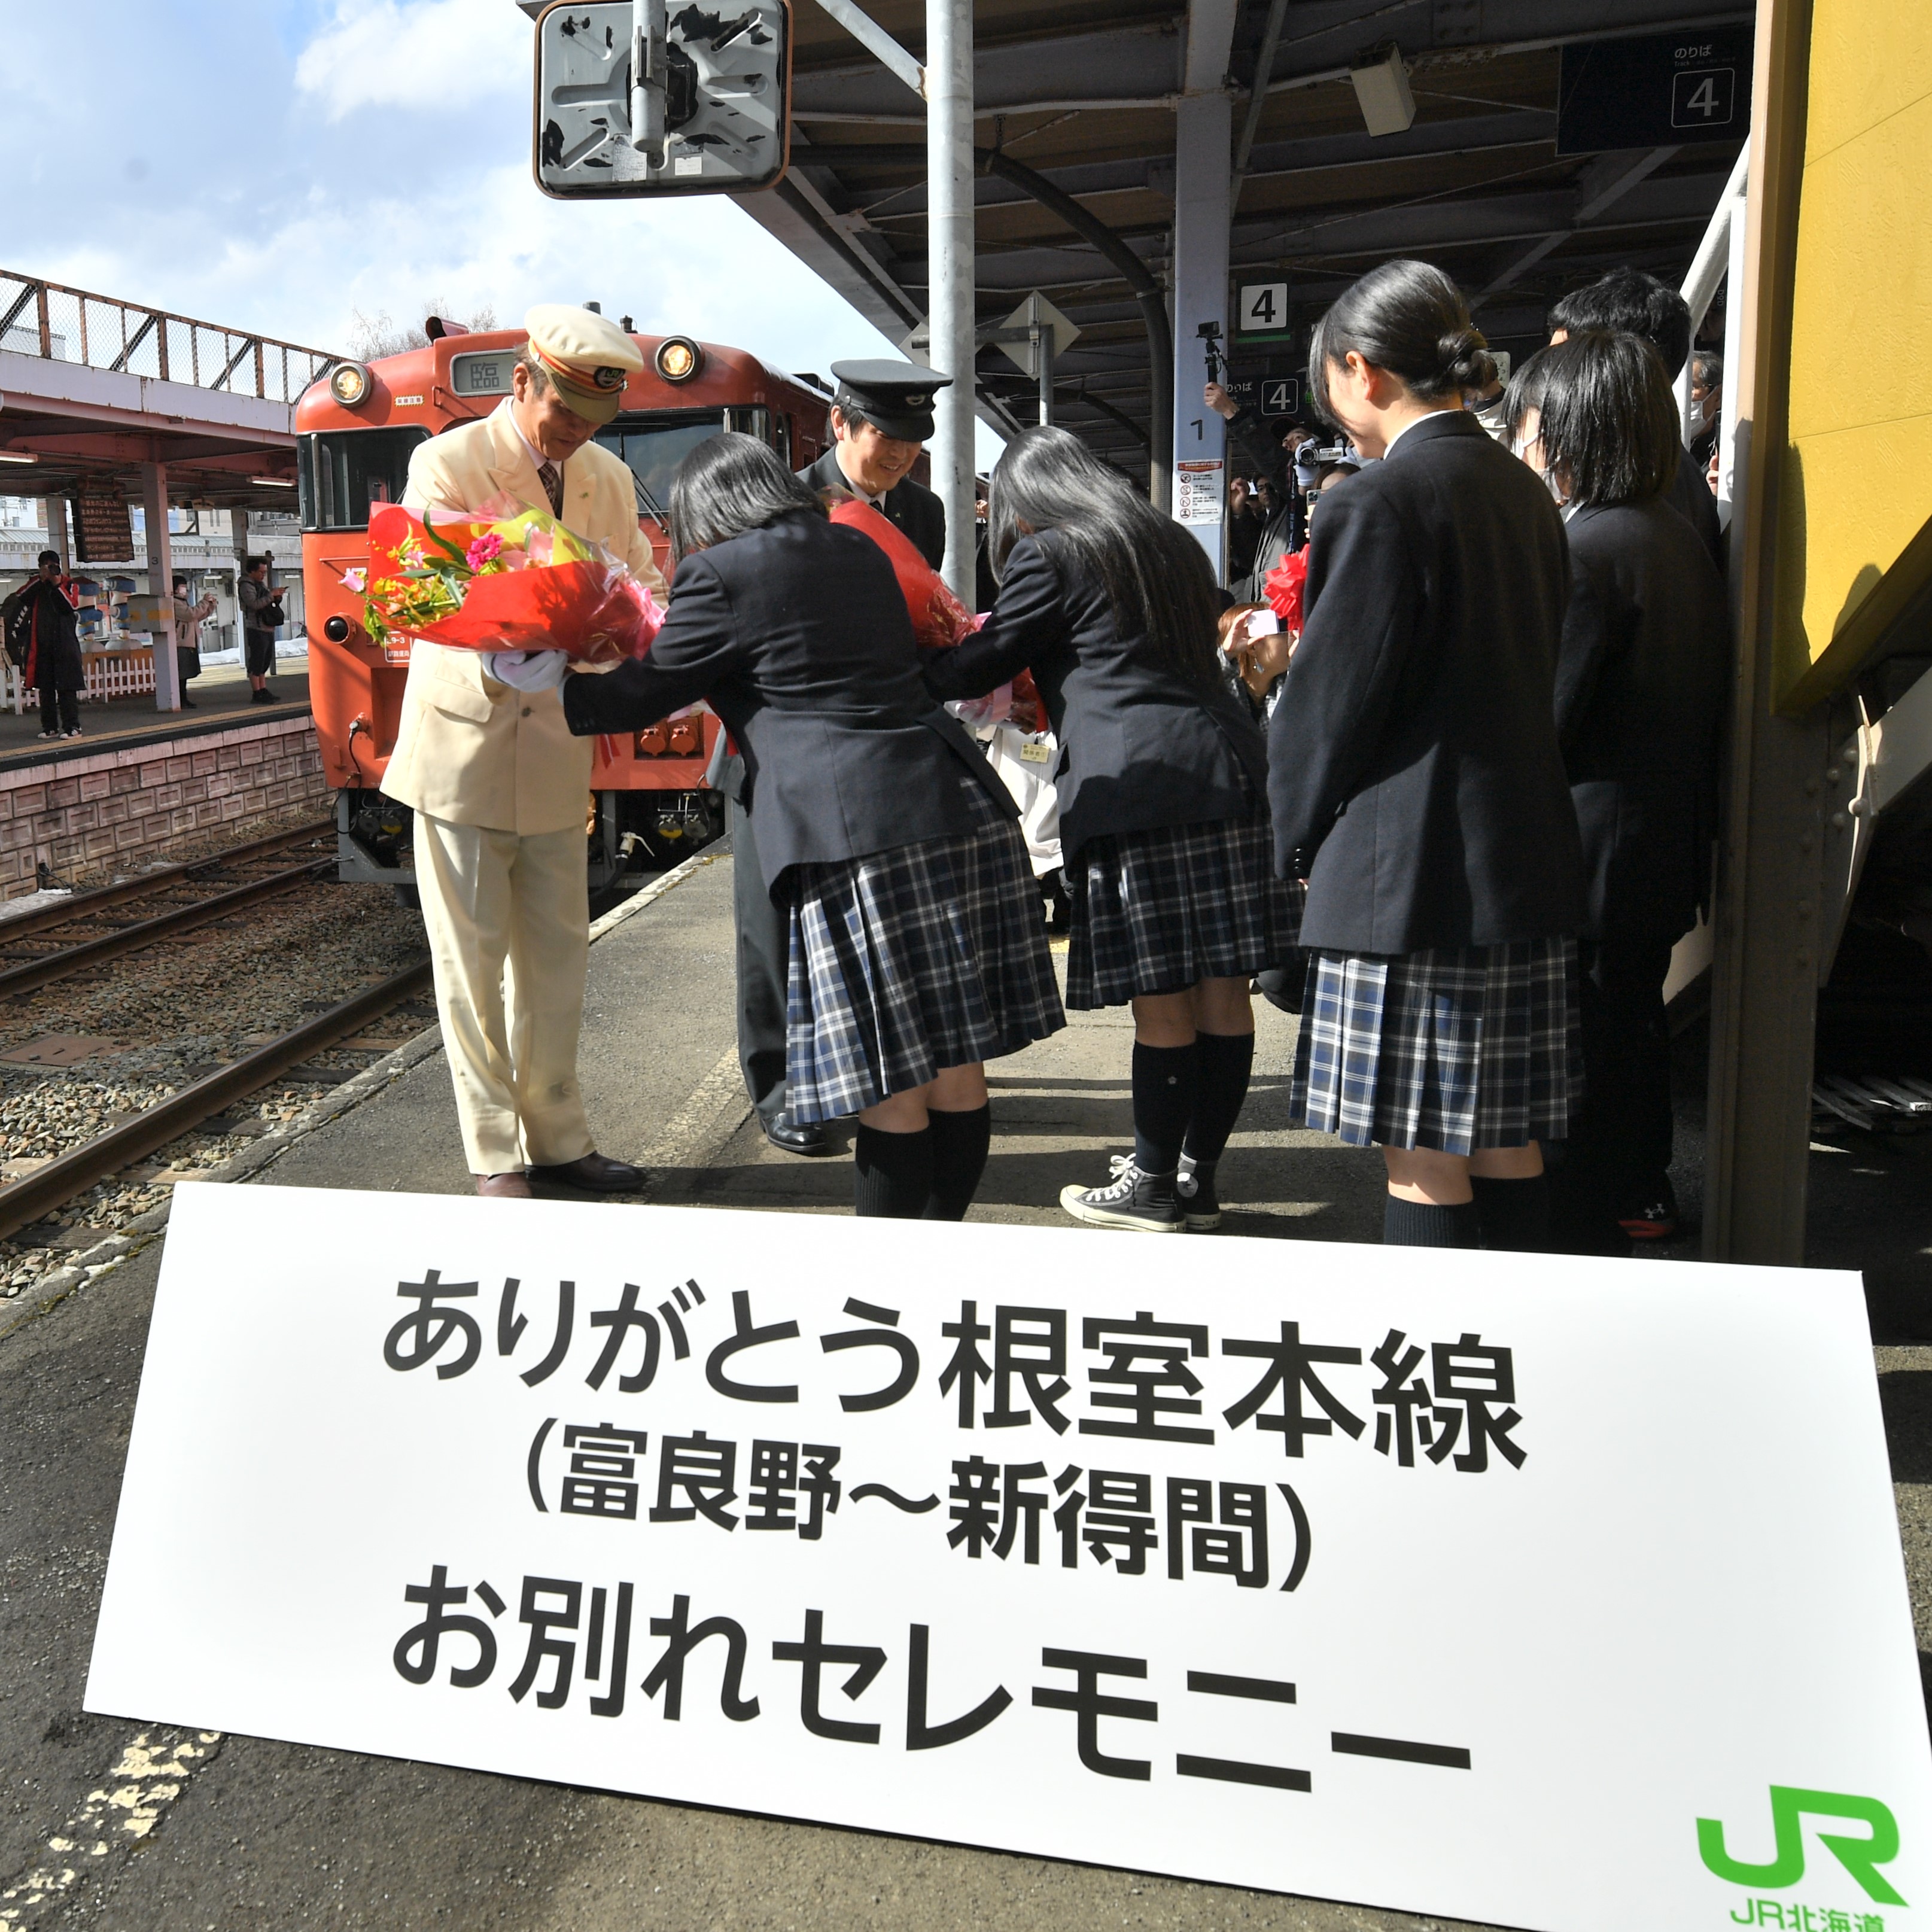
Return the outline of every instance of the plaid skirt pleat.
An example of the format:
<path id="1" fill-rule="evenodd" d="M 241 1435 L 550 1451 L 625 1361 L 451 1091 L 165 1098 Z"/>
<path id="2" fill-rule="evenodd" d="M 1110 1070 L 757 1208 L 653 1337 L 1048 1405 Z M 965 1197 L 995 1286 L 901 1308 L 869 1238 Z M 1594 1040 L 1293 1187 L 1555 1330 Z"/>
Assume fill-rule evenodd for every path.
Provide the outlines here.
<path id="1" fill-rule="evenodd" d="M 959 780 L 977 830 L 970 836 L 922 842 L 854 860 L 794 868 L 788 993 L 787 1110 L 806 1123 L 850 1116 L 897 1093 L 927 1084 L 944 1068 L 989 1060 L 1018 1050 L 1064 1026 L 1038 889 L 1021 831 L 973 778 Z"/>
<path id="2" fill-rule="evenodd" d="M 1321 952 L 1312 956 L 1290 1096 L 1291 1118 L 1355 1144 L 1428 1148 L 1458 1155 L 1565 1136 L 1583 1085 L 1575 940 L 1552 938 L 1384 957 Z"/>
<path id="3" fill-rule="evenodd" d="M 1264 812 L 1244 819 L 1226 819 L 1097 837 L 1086 842 L 1066 871 L 1072 892 L 1066 1005 L 1082 1010 L 1123 1004 L 1136 997 L 1184 991 L 1206 977 L 1240 977 L 1282 963 L 1296 946 L 1306 887 L 1276 876 L 1270 819 Z"/>

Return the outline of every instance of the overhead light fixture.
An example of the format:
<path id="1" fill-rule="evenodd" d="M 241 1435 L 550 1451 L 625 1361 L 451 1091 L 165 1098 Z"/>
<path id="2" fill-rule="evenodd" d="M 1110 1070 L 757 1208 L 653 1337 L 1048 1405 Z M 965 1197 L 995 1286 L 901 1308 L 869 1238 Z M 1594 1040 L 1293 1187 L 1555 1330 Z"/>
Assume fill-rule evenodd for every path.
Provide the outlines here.
<path id="1" fill-rule="evenodd" d="M 248 480 L 250 484 L 274 488 L 292 489 L 297 487 L 296 479 L 265 476 L 250 477 Z"/>
<path id="2" fill-rule="evenodd" d="M 34 453 L 0 450 L 0 462 L 18 464 L 38 464 L 41 459 Z"/>
<path id="3" fill-rule="evenodd" d="M 1350 76 L 1369 135 L 1375 136 L 1406 131 L 1414 122 L 1416 110 L 1406 68 L 1399 46 L 1392 42 L 1377 50 L 1360 64 L 1351 64 Z"/>

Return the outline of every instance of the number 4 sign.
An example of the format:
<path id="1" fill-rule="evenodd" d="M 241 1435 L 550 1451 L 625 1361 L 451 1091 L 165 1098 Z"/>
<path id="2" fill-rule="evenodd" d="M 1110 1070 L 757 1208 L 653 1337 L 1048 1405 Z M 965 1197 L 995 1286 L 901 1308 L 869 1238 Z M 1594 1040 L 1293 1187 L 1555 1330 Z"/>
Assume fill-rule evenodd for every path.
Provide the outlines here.
<path id="1" fill-rule="evenodd" d="M 1289 324 L 1286 283 L 1241 285 L 1238 292 L 1237 332 L 1245 334 L 1272 333 L 1286 330 Z"/>

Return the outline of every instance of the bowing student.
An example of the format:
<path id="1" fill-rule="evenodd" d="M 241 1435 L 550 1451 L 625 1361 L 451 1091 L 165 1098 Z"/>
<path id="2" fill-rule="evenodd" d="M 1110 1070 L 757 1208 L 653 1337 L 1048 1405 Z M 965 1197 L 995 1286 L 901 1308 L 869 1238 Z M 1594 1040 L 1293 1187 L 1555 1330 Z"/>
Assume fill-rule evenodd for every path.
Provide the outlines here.
<path id="1" fill-rule="evenodd" d="M 1562 504 L 1573 579 L 1562 634 L 1554 713 L 1582 837 L 1586 899 L 1580 952 L 1585 1096 L 1553 1182 L 1556 1245 L 1578 1252 L 1624 1253 L 1631 1234 L 1659 1239 L 1676 1231 L 1676 1207 L 1668 1174 L 1672 1146 L 1669 1042 L 1663 993 L 1672 946 L 1693 925 L 1708 890 L 1715 820 L 1719 734 L 1730 664 L 1725 586 L 1697 533 L 1674 508 L 1669 491 L 1680 459 L 1677 410 L 1664 364 L 1651 344 L 1630 333 L 1576 332 L 1518 370 L 1505 405 L 1516 446 Z"/>
<path id="2" fill-rule="evenodd" d="M 1011 440 L 992 478 L 991 548 L 1001 587 L 984 627 L 951 648 L 925 653 L 927 686 L 946 700 L 980 696 L 1030 668 L 1062 751 L 1055 777 L 1071 910 L 1066 1004 L 1076 1010 L 1132 1004 L 1134 1148 L 1106 1185 L 1063 1189 L 1060 1205 L 1077 1220 L 1107 1227 L 1162 1233 L 1219 1225 L 1216 1167 L 1246 1097 L 1254 1048 L 1250 975 L 1276 963 L 1294 943 L 1296 894 L 1276 879 L 1266 808 L 1265 746 L 1249 709 L 1224 686 L 1216 630 L 1220 593 L 1201 546 L 1065 430 L 1034 426 Z"/>
<path id="3" fill-rule="evenodd" d="M 1384 1241 L 1430 1246 L 1534 1247 L 1546 1236 L 1549 1204 L 1538 1142 L 1566 1133 L 1578 1074 L 1575 937 L 1582 910 L 1579 836 L 1554 724 L 1555 678 L 1569 576 L 1562 524 L 1548 492 L 1460 406 L 1465 391 L 1487 383 L 1495 367 L 1454 283 L 1432 266 L 1398 260 L 1364 276 L 1320 320 L 1311 346 L 1311 392 L 1370 462 L 1324 500 L 1311 536 L 1303 631 L 1270 728 L 1269 770 L 1276 850 L 1286 874 L 1308 882 L 1301 941 L 1311 956 L 1290 1105 L 1306 1125 L 1382 1148 L 1388 1174 Z"/>
<path id="4" fill-rule="evenodd" d="M 924 690 L 908 612 L 890 561 L 869 536 L 832 524 L 817 493 L 755 438 L 728 433 L 703 442 L 679 465 L 669 506 L 675 569 L 668 618 L 644 659 L 563 684 L 565 715 L 575 734 L 635 730 L 703 697 L 739 744 L 750 778 L 748 808 L 764 884 L 788 932 L 786 1088 L 788 1112 L 807 1124 L 856 1115 L 854 1202 L 860 1216 L 962 1220 L 988 1159 L 990 1118 L 982 1063 L 1050 1034 L 1065 1023 L 1016 808 L 968 735 Z"/>

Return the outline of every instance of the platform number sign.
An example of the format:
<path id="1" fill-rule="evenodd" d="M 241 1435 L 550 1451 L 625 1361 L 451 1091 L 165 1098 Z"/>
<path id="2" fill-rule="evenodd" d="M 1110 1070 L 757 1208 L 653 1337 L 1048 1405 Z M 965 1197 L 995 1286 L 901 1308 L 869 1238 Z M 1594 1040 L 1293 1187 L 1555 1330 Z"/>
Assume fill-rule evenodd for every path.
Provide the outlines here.
<path id="1" fill-rule="evenodd" d="M 1671 118 L 1672 129 L 1719 129 L 1730 126 L 1735 109 L 1735 69 L 1728 67 L 1683 71 L 1673 76 Z"/>
<path id="2" fill-rule="evenodd" d="M 1294 377 L 1264 379 L 1260 382 L 1260 412 L 1264 418 L 1294 415 L 1298 406 L 1298 380 Z"/>
<path id="3" fill-rule="evenodd" d="M 1286 331 L 1289 326 L 1287 284 L 1284 283 L 1240 285 L 1238 293 L 1237 332 L 1249 335 L 1277 333 Z"/>

